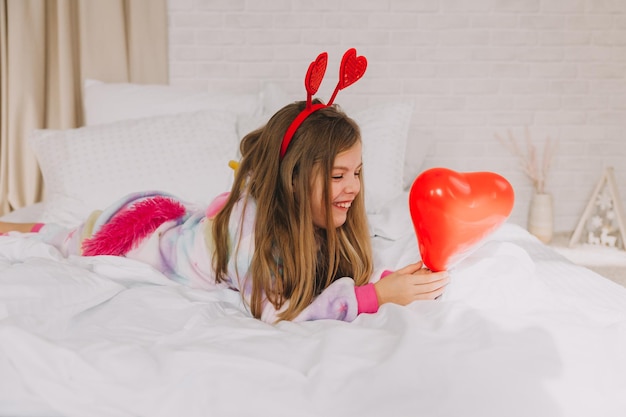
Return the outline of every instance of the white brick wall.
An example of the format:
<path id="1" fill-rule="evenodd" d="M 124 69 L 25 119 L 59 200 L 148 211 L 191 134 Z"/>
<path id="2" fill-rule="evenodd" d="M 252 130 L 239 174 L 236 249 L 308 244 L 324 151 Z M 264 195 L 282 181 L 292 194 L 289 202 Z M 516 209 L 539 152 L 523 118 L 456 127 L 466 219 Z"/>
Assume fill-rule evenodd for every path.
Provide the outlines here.
<path id="1" fill-rule="evenodd" d="M 518 168 L 516 159 L 495 140 L 494 133 L 506 134 L 508 128 L 520 139 L 527 124 L 539 146 L 547 135 L 561 142 L 547 185 L 555 200 L 555 230 L 570 231 L 575 227 L 595 185 L 607 165 L 614 165 L 623 202 L 626 197 L 626 0 L 198 0 L 169 0 L 170 34 L 170 78 L 173 85 L 232 92 L 257 92 L 267 81 L 281 85 L 294 99 L 305 98 L 302 79 L 309 63 L 323 50 L 330 52 L 329 75 L 346 49 L 352 46 L 368 58 L 368 72 L 358 85 L 342 93 L 338 100 L 345 108 L 358 109 L 376 102 L 410 99 L 416 103 L 408 152 L 413 155 L 426 152 L 426 167 L 443 166 L 462 171 L 491 170 L 508 177 L 517 192 L 512 220 L 525 226 L 532 187 Z M 324 82 L 318 96 L 328 98 L 335 82 Z"/>

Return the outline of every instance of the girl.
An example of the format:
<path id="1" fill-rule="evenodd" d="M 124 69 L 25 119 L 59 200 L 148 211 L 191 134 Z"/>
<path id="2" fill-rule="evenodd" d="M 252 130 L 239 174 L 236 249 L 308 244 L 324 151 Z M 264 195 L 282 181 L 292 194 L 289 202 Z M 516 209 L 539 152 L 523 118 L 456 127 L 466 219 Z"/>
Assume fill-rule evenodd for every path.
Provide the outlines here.
<path id="1" fill-rule="evenodd" d="M 252 315 L 265 321 L 332 319 L 351 321 L 360 313 L 375 313 L 383 303 L 407 304 L 419 299 L 434 299 L 440 296 L 448 282 L 447 272 L 432 273 L 419 262 L 393 272 L 374 273 L 366 214 L 364 207 L 360 132 L 356 123 L 332 103 L 338 91 L 352 84 L 363 75 L 368 62 L 352 48 L 345 53 L 341 63 L 340 79 L 328 105 L 312 99 L 320 84 L 326 68 L 327 54 L 323 53 L 311 64 L 305 78 L 308 100 L 287 105 L 273 116 L 265 126 L 245 136 L 239 144 L 242 156 L 231 192 L 218 198 L 205 212 L 161 193 L 134 194 L 123 199 L 103 212 L 97 210 L 77 229 L 67 230 L 53 224 L 28 224 L 0 223 L 0 233 L 9 231 L 38 232 L 41 238 L 57 247 L 63 254 L 116 255 L 144 261 L 174 280 L 191 287 L 208 289 L 229 288 L 240 292 Z"/>
<path id="2" fill-rule="evenodd" d="M 405 305 L 415 300 L 434 299 L 441 295 L 448 281 L 447 272 L 434 273 L 422 267 L 421 262 L 409 265 L 397 271 L 374 274 L 370 242 L 364 204 L 360 133 L 357 124 L 336 106 L 324 106 L 306 117 L 296 131 L 283 158 L 279 155 L 285 131 L 306 106 L 306 102 L 297 102 L 286 106 L 275 114 L 266 125 L 242 138 L 240 148 L 242 156 L 231 191 L 222 207 L 212 204 L 206 212 L 184 204 L 167 195 L 147 193 L 129 196 L 103 212 L 96 212 L 77 229 L 67 230 L 56 225 L 0 223 L 0 232 L 17 231 L 38 231 L 41 238 L 59 248 L 63 254 L 114 254 L 144 261 L 182 284 L 202 289 L 227 288 L 240 291 L 253 316 L 266 321 L 332 319 L 352 321 L 359 313 L 375 313 L 380 305 L 388 302 Z"/>

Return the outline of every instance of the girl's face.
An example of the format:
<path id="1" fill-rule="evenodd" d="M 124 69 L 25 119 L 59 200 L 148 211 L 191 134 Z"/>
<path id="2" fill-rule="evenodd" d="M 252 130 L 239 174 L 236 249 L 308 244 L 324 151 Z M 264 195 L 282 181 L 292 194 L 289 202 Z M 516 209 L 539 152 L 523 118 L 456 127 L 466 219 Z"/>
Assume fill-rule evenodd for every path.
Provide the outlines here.
<path id="1" fill-rule="evenodd" d="M 350 206 L 360 191 L 361 185 L 360 180 L 360 176 L 362 165 L 362 146 L 360 142 L 347 150 L 338 154 L 335 159 L 331 174 L 331 189 L 330 187 L 332 218 L 334 227 L 337 228 L 345 223 Z M 323 203 L 323 190 L 326 179 L 319 174 L 315 176 L 312 188 L 311 202 L 313 222 L 315 226 L 322 228 L 326 228 L 326 208 Z"/>

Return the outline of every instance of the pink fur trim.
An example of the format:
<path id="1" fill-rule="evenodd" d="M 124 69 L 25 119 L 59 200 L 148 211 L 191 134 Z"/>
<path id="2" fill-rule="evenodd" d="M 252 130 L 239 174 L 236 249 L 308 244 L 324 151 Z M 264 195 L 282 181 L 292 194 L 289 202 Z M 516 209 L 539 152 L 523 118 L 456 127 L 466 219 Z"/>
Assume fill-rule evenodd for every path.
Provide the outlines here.
<path id="1" fill-rule="evenodd" d="M 136 203 L 127 208 L 123 209 L 116 214 L 94 234 L 91 238 L 85 239 L 82 246 L 84 256 L 109 255 L 122 256 L 138 245 L 141 240 L 152 233 L 164 222 L 181 217 L 185 212 L 185 207 L 172 199 L 160 196 L 156 196 Z"/>

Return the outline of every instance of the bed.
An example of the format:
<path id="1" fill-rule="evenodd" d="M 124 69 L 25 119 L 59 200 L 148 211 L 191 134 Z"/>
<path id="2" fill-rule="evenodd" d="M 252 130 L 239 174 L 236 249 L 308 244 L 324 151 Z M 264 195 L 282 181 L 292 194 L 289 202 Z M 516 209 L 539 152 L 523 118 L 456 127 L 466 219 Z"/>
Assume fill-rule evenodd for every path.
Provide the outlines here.
<path id="1" fill-rule="evenodd" d="M 283 322 L 273 325 L 251 318 L 237 294 L 229 290 L 201 291 L 179 286 L 140 262 L 118 257 L 65 257 L 33 236 L 0 236 L 0 416 L 243 416 L 254 415 L 297 416 L 606 416 L 623 416 L 626 412 L 626 289 L 564 258 L 512 222 L 506 222 L 450 270 L 451 283 L 440 300 L 414 303 L 408 306 L 383 305 L 377 314 L 363 314 L 351 323 L 325 320 L 301 323 Z M 213 104 L 214 97 L 194 97 L 155 86 L 107 85 L 94 81 L 97 110 L 108 116 L 106 93 L 112 103 L 130 103 L 129 93 L 146 98 L 147 114 L 122 113 L 119 120 L 99 120 L 93 106 L 87 109 L 89 126 L 71 131 L 35 131 L 31 139 L 46 182 L 45 202 L 8 214 L 7 220 L 42 220 L 74 225 L 90 208 L 109 202 L 113 195 L 141 187 L 178 191 L 199 204 L 224 189 L 232 179 L 226 161 L 235 157 L 238 132 L 255 126 L 275 109 L 271 101 L 281 101 L 270 93 L 234 97 L 232 109 L 199 108 L 203 98 Z M 404 146 L 412 107 L 404 102 L 354 114 L 363 128 L 364 162 L 375 159 L 383 168 L 366 178 L 368 211 L 376 264 L 394 269 L 420 258 L 407 206 L 406 182 L 420 161 L 404 161 Z M 185 111 L 168 108 L 179 94 Z M 166 159 L 158 150 L 174 137 L 176 146 L 167 146 Z M 193 156 L 207 151 L 198 164 Z"/>

